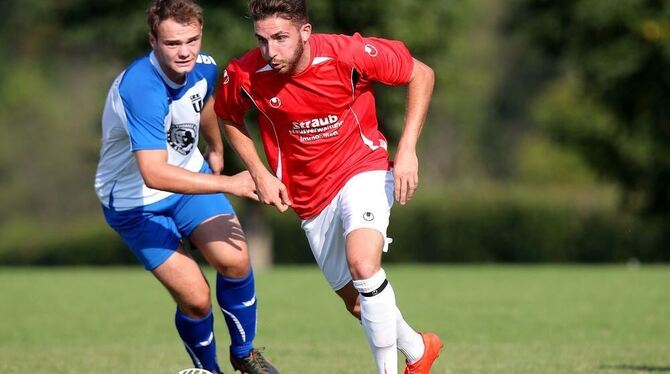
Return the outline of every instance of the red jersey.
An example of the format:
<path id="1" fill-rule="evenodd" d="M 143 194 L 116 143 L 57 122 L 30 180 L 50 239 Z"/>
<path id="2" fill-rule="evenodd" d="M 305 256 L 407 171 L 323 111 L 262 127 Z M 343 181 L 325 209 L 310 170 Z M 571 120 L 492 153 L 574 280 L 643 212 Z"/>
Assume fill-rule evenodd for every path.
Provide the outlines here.
<path id="1" fill-rule="evenodd" d="M 390 164 L 386 140 L 378 127 L 372 81 L 394 86 L 409 83 L 414 60 L 402 42 L 377 38 L 365 38 L 358 34 L 352 36 L 324 34 L 313 34 L 309 39 L 311 63 L 306 69 L 296 75 L 279 75 L 271 69 L 257 48 L 232 61 L 224 72 L 216 96 L 215 109 L 218 116 L 239 125 L 243 124 L 244 113 L 254 107 L 259 111 L 258 119 L 262 141 L 269 165 L 276 175 L 287 187 L 294 209 L 302 220 L 318 215 L 351 177 L 364 171 L 389 169 Z"/>

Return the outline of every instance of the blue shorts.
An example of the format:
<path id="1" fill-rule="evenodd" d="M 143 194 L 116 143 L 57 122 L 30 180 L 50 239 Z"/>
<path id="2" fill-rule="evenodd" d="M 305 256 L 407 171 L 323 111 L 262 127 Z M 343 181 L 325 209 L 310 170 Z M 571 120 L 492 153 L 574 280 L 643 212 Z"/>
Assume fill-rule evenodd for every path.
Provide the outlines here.
<path id="1" fill-rule="evenodd" d="M 175 252 L 179 245 L 182 237 L 188 237 L 203 222 L 214 216 L 223 215 L 234 215 L 235 211 L 226 197 L 221 193 L 215 194 L 190 195 L 174 194 L 162 200 L 152 204 L 127 210 L 119 211 L 102 206 L 104 215 L 107 222 L 112 228 L 118 232 L 124 242 L 149 272 L 163 263 Z"/>

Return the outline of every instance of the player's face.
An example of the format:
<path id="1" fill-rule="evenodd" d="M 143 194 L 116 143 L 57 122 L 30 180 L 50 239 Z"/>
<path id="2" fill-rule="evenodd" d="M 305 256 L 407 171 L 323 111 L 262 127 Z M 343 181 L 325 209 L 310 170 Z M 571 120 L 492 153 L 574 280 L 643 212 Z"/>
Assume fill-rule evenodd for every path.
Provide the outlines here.
<path id="1" fill-rule="evenodd" d="M 311 34 L 311 25 L 307 23 L 300 25 L 276 15 L 254 22 L 254 30 L 262 56 L 267 61 L 274 71 L 280 74 L 289 75 L 300 72 L 308 66 L 309 60 L 309 51 L 305 51 L 309 37 Z"/>
<path id="2" fill-rule="evenodd" d="M 188 24 L 182 24 L 177 22 L 170 18 L 160 22 L 156 30 L 156 35 L 149 34 L 150 42 L 154 50 L 154 53 L 161 67 L 167 76 L 176 83 L 182 83 L 186 74 L 194 68 L 201 47 L 202 25 L 195 20 Z"/>

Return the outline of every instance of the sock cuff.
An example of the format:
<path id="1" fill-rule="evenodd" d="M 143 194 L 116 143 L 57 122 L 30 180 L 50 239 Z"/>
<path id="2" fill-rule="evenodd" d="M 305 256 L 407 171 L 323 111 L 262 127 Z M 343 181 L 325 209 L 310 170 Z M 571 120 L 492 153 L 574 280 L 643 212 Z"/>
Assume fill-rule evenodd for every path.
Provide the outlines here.
<path id="1" fill-rule="evenodd" d="M 249 357 L 250 354 L 254 347 L 253 342 L 247 342 L 243 344 L 235 346 L 231 345 L 230 348 L 230 354 L 234 357 L 239 359 Z"/>
<path id="2" fill-rule="evenodd" d="M 249 272 L 246 277 L 238 278 L 234 278 L 226 277 L 217 272 L 217 282 L 224 284 L 230 287 L 235 287 L 246 283 L 250 280 L 253 280 L 254 275 L 253 272 L 253 268 L 250 267 Z"/>
<path id="3" fill-rule="evenodd" d="M 381 267 L 380 270 L 368 279 L 357 280 L 353 280 L 353 284 L 356 289 L 362 294 L 369 294 L 375 291 L 381 292 L 388 282 L 386 276 L 385 272 Z M 374 296 L 375 293 L 369 296 Z"/>
<path id="4" fill-rule="evenodd" d="M 210 308 L 209 312 L 205 317 L 201 318 L 196 318 L 190 317 L 177 308 L 176 307 L 176 311 L 175 315 L 178 320 L 184 320 L 191 323 L 196 324 L 198 324 L 208 320 L 212 318 L 213 316 L 213 312 L 211 308 Z"/>

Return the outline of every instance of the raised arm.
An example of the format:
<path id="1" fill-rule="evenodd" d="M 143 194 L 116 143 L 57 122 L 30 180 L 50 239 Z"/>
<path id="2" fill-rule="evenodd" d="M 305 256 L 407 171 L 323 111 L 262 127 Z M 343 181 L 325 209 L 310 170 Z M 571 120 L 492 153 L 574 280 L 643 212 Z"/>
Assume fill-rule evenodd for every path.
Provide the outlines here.
<path id="1" fill-rule="evenodd" d="M 406 110 L 403 129 L 396 152 L 394 163 L 394 194 L 396 201 L 403 205 L 412 199 L 419 182 L 418 171 L 418 158 L 416 152 L 416 145 L 427 114 L 432 94 L 435 79 L 433 70 L 419 60 L 415 59 L 407 91 Z"/>
<path id="2" fill-rule="evenodd" d="M 233 148 L 238 154 L 249 171 L 256 185 L 256 192 L 261 202 L 269 205 L 273 205 L 281 212 L 286 211 L 292 204 L 289 198 L 286 186 L 268 170 L 262 162 L 259 156 L 252 139 L 244 126 L 237 126 L 228 120 L 224 120 L 219 118 L 219 122 L 225 133 L 227 139 Z"/>

